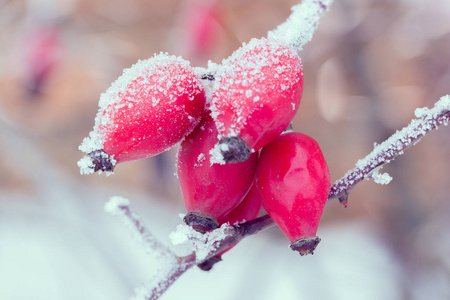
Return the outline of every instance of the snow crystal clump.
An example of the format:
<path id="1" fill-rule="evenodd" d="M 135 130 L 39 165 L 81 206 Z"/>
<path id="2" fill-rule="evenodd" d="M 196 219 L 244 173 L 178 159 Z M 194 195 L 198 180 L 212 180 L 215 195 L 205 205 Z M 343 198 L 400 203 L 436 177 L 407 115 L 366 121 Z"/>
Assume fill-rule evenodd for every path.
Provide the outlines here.
<path id="1" fill-rule="evenodd" d="M 392 180 L 392 177 L 387 173 L 381 173 L 377 172 L 380 170 L 376 169 L 371 175 L 371 178 L 378 184 L 385 185 L 389 184 Z"/>
<path id="2" fill-rule="evenodd" d="M 421 108 L 417 108 L 415 111 L 415 116 L 418 118 L 427 119 L 431 118 L 435 118 L 440 114 L 446 111 L 450 111 L 450 95 L 447 95 L 442 97 L 435 103 L 434 107 L 430 109 L 426 107 Z"/>
<path id="3" fill-rule="evenodd" d="M 225 144 L 217 144 L 210 150 L 209 154 L 211 155 L 210 160 L 211 165 L 216 164 L 226 164 L 226 163 L 222 154 L 223 149 L 224 150 L 226 151 L 228 149 L 224 149 L 224 147 L 229 147 Z"/>
<path id="4" fill-rule="evenodd" d="M 190 237 L 202 234 L 196 231 L 191 227 L 187 225 L 186 225 L 181 224 L 177 226 L 176 230 L 169 235 L 169 237 L 174 245 L 186 245 L 188 242 Z"/>
<path id="5" fill-rule="evenodd" d="M 88 175 L 94 173 L 94 165 L 91 158 L 87 156 L 85 156 L 77 162 L 77 164 L 80 169 L 80 173 L 83 175 Z"/>
<path id="6" fill-rule="evenodd" d="M 129 200 L 125 198 L 118 196 L 114 196 L 110 198 L 110 200 L 105 204 L 104 208 L 105 212 L 106 212 L 114 216 L 122 215 L 123 213 L 120 208 L 122 206 L 129 206 L 130 204 Z"/>
<path id="7" fill-rule="evenodd" d="M 193 246 L 196 256 L 197 262 L 201 262 L 205 260 L 211 253 L 217 249 L 219 242 L 228 236 L 227 231 L 232 227 L 227 224 L 224 224 L 219 228 L 210 232 L 203 234 L 196 231 L 190 226 L 183 224 L 177 226 L 176 230 L 169 235 L 171 240 L 174 245 L 186 245 L 191 242 Z"/>

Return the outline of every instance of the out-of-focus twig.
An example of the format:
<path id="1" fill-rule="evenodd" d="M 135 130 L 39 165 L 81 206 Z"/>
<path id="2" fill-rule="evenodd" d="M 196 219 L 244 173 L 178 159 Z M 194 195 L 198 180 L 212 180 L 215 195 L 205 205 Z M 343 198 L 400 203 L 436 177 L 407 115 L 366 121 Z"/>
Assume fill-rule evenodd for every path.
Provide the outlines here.
<path id="1" fill-rule="evenodd" d="M 244 238 L 257 233 L 262 230 L 270 227 L 274 225 L 273 221 L 268 215 L 240 224 L 236 224 L 231 226 L 226 224 L 220 228 L 210 233 L 204 234 L 200 234 L 187 225 L 182 226 L 186 239 L 194 242 L 194 248 L 198 250 L 187 256 L 181 257 L 175 255 L 172 251 L 157 240 L 146 227 L 138 214 L 133 211 L 127 199 L 120 197 L 112 197 L 109 202 L 105 205 L 105 210 L 111 214 L 120 218 L 122 222 L 133 230 L 137 238 L 143 242 L 145 247 L 153 251 L 157 254 L 162 266 L 157 272 L 155 278 L 147 283 L 143 286 L 136 289 L 134 300 L 156 300 L 185 272 L 192 267 L 218 254 L 224 250 L 236 244 Z M 199 248 L 201 247 L 204 253 L 200 254 Z"/>
<path id="2" fill-rule="evenodd" d="M 268 38 L 277 40 L 293 48 L 298 51 L 302 50 L 304 45 L 312 39 L 313 35 L 317 28 L 321 18 L 328 10 L 334 1 L 335 0 L 303 0 L 301 3 L 292 7 L 292 12 L 286 21 L 273 30 L 268 33 Z"/>

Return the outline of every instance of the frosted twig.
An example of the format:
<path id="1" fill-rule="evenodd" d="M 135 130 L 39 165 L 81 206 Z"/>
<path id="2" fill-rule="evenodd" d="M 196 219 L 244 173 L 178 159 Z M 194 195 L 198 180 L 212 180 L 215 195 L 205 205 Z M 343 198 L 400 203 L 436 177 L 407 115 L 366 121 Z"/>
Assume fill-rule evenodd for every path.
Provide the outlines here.
<path id="1" fill-rule="evenodd" d="M 195 252 L 185 257 L 175 257 L 175 261 L 168 263 L 169 267 L 165 269 L 158 271 L 157 278 L 136 290 L 136 295 L 130 300 L 156 300 L 185 272 L 192 267 L 218 254 L 224 250 L 234 245 L 246 237 L 257 233 L 262 230 L 270 227 L 274 225 L 273 220 L 267 215 L 241 224 L 230 226 L 225 226 L 214 231 L 210 235 L 206 235 L 204 239 L 215 235 L 215 231 L 226 231 L 226 233 L 222 232 L 218 235 L 222 237 L 213 241 L 213 245 L 209 245 L 207 248 L 201 249 L 199 253 Z M 186 231 L 186 238 L 191 239 L 191 231 Z M 201 240 L 197 235 L 195 243 L 200 246 Z M 205 239 L 204 243 L 209 243 Z M 198 255 L 201 255 L 201 259 L 199 259 Z"/>
<path id="2" fill-rule="evenodd" d="M 303 50 L 303 46 L 311 40 L 321 18 L 329 8 L 334 1 L 335 0 L 303 0 L 300 4 L 296 5 L 291 8 L 292 12 L 286 21 L 273 30 L 268 33 L 268 38 L 277 40 L 299 51 Z"/>
<path id="3" fill-rule="evenodd" d="M 224 226 L 204 236 L 213 241 L 203 241 L 198 236 L 195 242 L 198 246 L 194 247 L 199 251 L 184 257 L 176 256 L 172 251 L 157 240 L 144 225 L 140 217 L 130 207 L 129 200 L 121 197 L 115 196 L 110 199 L 105 206 L 105 211 L 120 218 L 123 223 L 134 230 L 137 238 L 142 241 L 147 251 L 154 253 L 159 256 L 160 261 L 163 267 L 158 270 L 154 279 L 143 286 L 136 289 L 135 295 L 131 300 L 156 300 L 185 272 L 190 268 L 214 256 L 224 250 L 234 245 L 247 236 L 255 234 L 264 229 L 274 225 L 272 219 L 267 215 L 258 219 L 241 224 L 230 226 Z M 191 239 L 190 233 L 187 232 L 186 239 Z M 200 247 L 203 242 L 208 247 Z"/>
<path id="4" fill-rule="evenodd" d="M 371 178 L 372 173 L 381 166 L 391 161 L 396 157 L 403 154 L 404 150 L 420 141 L 423 136 L 429 132 L 436 129 L 441 125 L 447 125 L 450 117 L 450 95 L 445 95 L 437 101 L 432 109 L 424 108 L 416 109 L 415 115 L 419 119 L 413 119 L 410 124 L 394 134 L 384 142 L 375 146 L 372 152 L 364 158 L 358 161 L 353 169 L 349 171 L 340 179 L 334 183 L 329 194 L 328 200 L 338 198 L 345 206 L 348 199 L 348 194 L 357 184 L 366 179 Z"/>
<path id="5" fill-rule="evenodd" d="M 180 244 L 193 243 L 196 259 L 196 263 L 201 263 L 209 258 L 234 245 L 246 237 L 255 234 L 264 229 L 268 228 L 274 224 L 273 220 L 267 215 L 239 224 L 232 225 L 224 224 L 219 228 L 204 234 L 195 231 L 191 226 L 185 225 L 179 225 L 174 233 L 171 234 L 171 239 L 174 244 Z"/>
<path id="6" fill-rule="evenodd" d="M 129 200 L 118 196 L 113 196 L 105 205 L 105 211 L 111 214 L 111 215 L 119 217 L 122 222 L 128 227 L 135 230 L 135 236 L 143 242 L 144 246 L 148 252 L 155 253 L 164 256 L 175 257 L 175 255 L 169 248 L 164 245 L 157 239 L 153 235 L 146 227 L 139 216 L 132 209 L 129 204 Z"/>

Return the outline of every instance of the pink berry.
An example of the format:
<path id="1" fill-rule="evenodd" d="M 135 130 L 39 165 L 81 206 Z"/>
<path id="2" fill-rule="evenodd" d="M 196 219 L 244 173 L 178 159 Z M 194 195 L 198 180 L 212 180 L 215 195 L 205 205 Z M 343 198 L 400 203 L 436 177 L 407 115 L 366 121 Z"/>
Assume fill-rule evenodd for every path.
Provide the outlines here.
<path id="1" fill-rule="evenodd" d="M 79 148 L 91 156 L 79 162 L 82 173 L 91 173 L 98 170 L 111 171 L 117 163 L 149 157 L 164 152 L 179 142 L 194 129 L 200 120 L 200 116 L 204 109 L 205 98 L 203 85 L 190 66 L 188 62 L 178 57 L 160 54 L 144 61 L 140 61 L 129 69 L 124 70 L 123 75 L 113 83 L 111 87 L 101 96 L 94 129 Z"/>
<path id="2" fill-rule="evenodd" d="M 331 186 L 329 169 L 319 146 L 315 140 L 305 134 L 290 132 L 281 135 L 263 148 L 260 154 L 256 176 L 257 186 L 262 196 L 262 205 L 281 230 L 293 244 L 301 254 L 311 253 L 320 240 L 315 236 L 319 223 Z"/>
<path id="3" fill-rule="evenodd" d="M 251 151 L 256 151 L 278 136 L 290 123 L 295 115 L 300 104 L 303 87 L 303 73 L 300 59 L 294 51 L 272 40 L 262 39 L 258 40 L 254 39 L 235 52 L 232 56 L 225 60 L 215 75 L 216 81 L 212 97 L 212 114 L 215 120 L 220 135 L 222 139 L 218 147 L 221 152 L 225 162 L 235 162 L 245 160 Z"/>
<path id="4" fill-rule="evenodd" d="M 232 225 L 236 223 L 240 223 L 244 221 L 248 221 L 257 218 L 261 210 L 262 206 L 262 202 L 260 193 L 254 182 L 245 196 L 241 203 L 229 213 L 223 217 L 218 220 L 220 224 L 228 223 L 228 224 Z"/>
<path id="5" fill-rule="evenodd" d="M 238 206 L 248 191 L 252 183 L 256 169 L 257 159 L 257 153 L 252 154 L 247 161 L 234 164 L 211 164 L 211 155 L 210 150 L 218 141 L 217 135 L 218 135 L 214 121 L 208 113 L 199 126 L 181 143 L 178 154 L 177 161 L 178 161 L 177 168 L 184 201 L 188 214 L 185 219 L 186 223 L 190 224 L 200 231 L 207 231 L 213 229 L 219 225 L 217 220 L 221 220 L 234 209 Z M 206 219 L 208 224 L 202 224 Z"/>

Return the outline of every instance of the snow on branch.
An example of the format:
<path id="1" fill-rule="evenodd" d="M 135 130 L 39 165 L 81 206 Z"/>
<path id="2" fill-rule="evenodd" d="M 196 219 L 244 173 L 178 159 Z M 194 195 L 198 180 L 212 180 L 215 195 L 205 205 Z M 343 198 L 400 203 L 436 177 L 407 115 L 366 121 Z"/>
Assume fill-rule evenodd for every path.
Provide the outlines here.
<path id="1" fill-rule="evenodd" d="M 129 300 L 156 300 L 183 274 L 192 267 L 205 261 L 213 257 L 228 248 L 236 244 L 244 238 L 257 233 L 276 224 L 272 220 L 267 214 L 266 216 L 240 224 L 230 225 L 223 225 L 219 228 L 206 234 L 200 234 L 187 225 L 179 225 L 174 233 L 171 234 L 171 238 L 174 244 L 183 244 L 191 242 L 193 244 L 194 252 L 187 256 L 181 257 L 177 256 L 165 257 L 168 259 L 162 262 L 161 268 L 157 270 L 155 277 L 144 285 L 135 289 L 135 296 Z M 135 224 L 134 220 L 140 220 L 139 216 L 132 212 L 131 214 L 126 213 L 121 215 L 126 217 L 133 216 L 130 220 Z M 119 209 L 125 212 L 129 211 L 129 204 L 119 205 Z M 118 206 L 116 205 L 111 205 L 111 201 L 107 206 Z M 142 234 L 147 232 L 138 230 Z M 135 228 L 141 228 L 138 224 Z M 117 209 L 112 210 L 117 212 Z"/>
<path id="2" fill-rule="evenodd" d="M 334 1 L 335 0 L 304 0 L 299 4 L 292 7 L 292 12 L 286 21 L 273 30 L 268 33 L 268 38 L 277 40 L 282 43 L 290 46 L 298 51 L 302 50 L 304 45 L 312 39 L 314 33 L 318 26 L 320 18 L 324 15 Z"/>
<path id="3" fill-rule="evenodd" d="M 372 178 L 378 183 L 385 184 L 389 182 L 391 178 L 388 174 L 379 174 L 378 171 L 381 166 L 391 161 L 396 157 L 403 154 L 404 150 L 420 141 L 423 136 L 429 132 L 436 129 L 441 125 L 447 126 L 450 116 L 450 96 L 447 95 L 440 98 L 431 109 L 427 108 L 418 108 L 415 112 L 417 119 L 413 119 L 410 124 L 394 134 L 384 142 L 375 146 L 372 152 L 364 158 L 359 160 L 353 169 L 349 171 L 340 179 L 333 184 L 328 199 L 338 198 L 340 202 L 346 205 L 348 198 L 348 194 L 357 184 L 366 179 Z"/>

